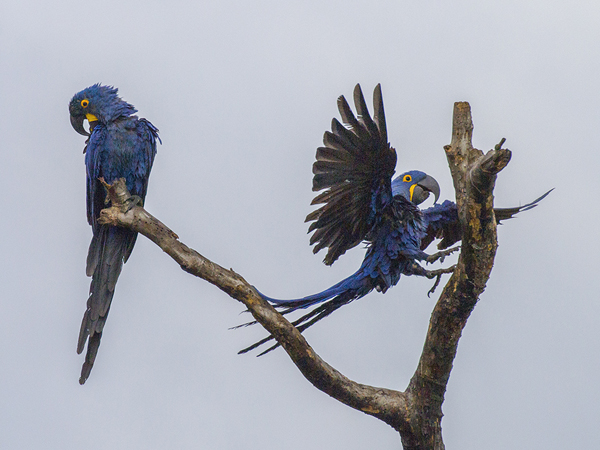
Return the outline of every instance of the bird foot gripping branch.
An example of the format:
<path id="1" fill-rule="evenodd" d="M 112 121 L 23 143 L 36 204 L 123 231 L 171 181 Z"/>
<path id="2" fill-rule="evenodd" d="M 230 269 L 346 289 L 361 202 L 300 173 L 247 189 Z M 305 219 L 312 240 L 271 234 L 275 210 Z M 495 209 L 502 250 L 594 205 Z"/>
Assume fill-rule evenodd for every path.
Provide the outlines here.
<path id="1" fill-rule="evenodd" d="M 436 278 L 434 284 L 427 294 L 429 298 L 435 291 L 439 285 L 443 274 L 453 274 L 457 266 L 458 265 L 454 265 L 447 268 L 443 268 L 429 271 L 427 269 L 425 276 L 430 279 Z"/>
<path id="2" fill-rule="evenodd" d="M 106 191 L 106 197 L 105 204 L 110 206 L 100 211 L 97 221 L 101 225 L 109 225 L 114 226 L 119 224 L 119 219 L 121 214 L 126 214 L 136 206 L 143 207 L 143 201 L 139 196 L 131 195 L 126 185 L 126 180 L 122 178 L 116 180 L 111 184 L 107 183 L 103 178 L 98 179 Z"/>
<path id="3" fill-rule="evenodd" d="M 143 204 L 137 203 L 137 196 L 131 195 L 126 185 L 125 181 L 122 177 L 111 184 L 106 183 L 103 179 L 99 180 L 106 189 L 107 199 L 111 203 L 110 207 L 101 210 L 97 222 L 101 225 L 107 225 L 119 227 L 130 228 L 145 235 L 159 245 L 154 235 L 149 233 L 148 229 L 151 228 L 154 234 L 160 233 L 162 239 L 168 238 L 178 240 L 179 236 L 155 218 L 143 208 Z M 139 210 L 133 210 L 137 206 Z"/>
<path id="4" fill-rule="evenodd" d="M 111 207 L 118 208 L 122 213 L 126 213 L 135 206 L 143 206 L 143 200 L 138 195 L 131 195 L 126 186 L 126 182 L 125 178 L 120 178 L 116 180 L 111 184 L 107 183 L 103 177 L 98 179 L 106 191 L 106 198 L 105 203 L 107 206 L 110 202 Z"/>
<path id="5" fill-rule="evenodd" d="M 460 246 L 456 246 L 456 247 L 440 251 L 430 255 L 426 258 L 426 263 L 431 264 L 439 260 L 440 263 L 443 263 L 446 257 L 460 250 Z"/>

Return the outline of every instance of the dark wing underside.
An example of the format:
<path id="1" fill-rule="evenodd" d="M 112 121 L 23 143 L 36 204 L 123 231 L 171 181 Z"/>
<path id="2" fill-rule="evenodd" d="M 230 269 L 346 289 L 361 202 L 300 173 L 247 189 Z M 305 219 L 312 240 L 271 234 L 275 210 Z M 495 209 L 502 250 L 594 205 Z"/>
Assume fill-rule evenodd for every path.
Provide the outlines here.
<path id="1" fill-rule="evenodd" d="M 462 239 L 462 230 L 460 226 L 456 204 L 447 200 L 440 205 L 436 205 L 423 211 L 423 218 L 427 225 L 426 233 L 421 242 L 421 250 L 426 249 L 434 239 L 441 239 L 437 247 L 441 250 L 446 249 Z M 518 207 L 506 208 L 494 208 L 495 219 L 499 225 L 501 221 L 513 218 L 518 213 L 526 211 L 534 208 L 554 189 L 552 189 L 530 203 Z"/>
<path id="2" fill-rule="evenodd" d="M 329 266 L 347 250 L 359 244 L 366 236 L 373 224 L 375 217 L 391 199 L 391 180 L 396 164 L 396 151 L 388 144 L 384 111 L 380 84 L 374 90 L 374 118 L 370 117 L 360 86 L 356 85 L 354 92 L 354 100 L 358 117 L 356 118 L 343 95 L 338 98 L 338 106 L 344 125 L 334 118 L 332 122 L 332 131 L 324 134 L 324 147 L 317 148 L 316 161 L 313 166 L 313 191 L 327 190 L 314 198 L 311 204 L 324 204 L 306 217 L 306 222 L 314 221 L 309 228 L 309 233 L 315 231 L 310 240 L 311 245 L 316 244 L 313 250 L 314 254 L 324 248 L 329 248 L 324 261 Z"/>
<path id="3" fill-rule="evenodd" d="M 514 217 L 517 213 L 529 210 L 535 208 L 541 200 L 543 200 L 555 188 L 553 188 L 538 198 L 531 202 L 525 205 L 517 207 L 509 208 L 494 208 L 494 211 L 497 223 L 499 223 L 503 220 L 506 220 Z"/>

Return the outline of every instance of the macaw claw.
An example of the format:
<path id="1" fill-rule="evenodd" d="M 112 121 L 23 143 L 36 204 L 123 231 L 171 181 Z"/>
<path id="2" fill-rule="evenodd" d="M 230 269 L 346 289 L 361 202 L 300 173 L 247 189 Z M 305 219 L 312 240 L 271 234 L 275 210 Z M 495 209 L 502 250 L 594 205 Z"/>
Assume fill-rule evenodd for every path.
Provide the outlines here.
<path id="1" fill-rule="evenodd" d="M 125 200 L 124 205 L 124 212 L 126 213 L 128 212 L 136 206 L 144 207 L 143 206 L 144 203 L 142 198 L 141 197 L 136 195 L 131 196 Z"/>
<path id="2" fill-rule="evenodd" d="M 443 262 L 446 256 L 448 256 L 453 253 L 459 250 L 460 250 L 460 245 L 455 247 L 448 249 L 440 251 L 429 256 L 426 260 L 427 264 L 430 264 L 435 262 L 439 260 L 439 262 Z"/>
<path id="3" fill-rule="evenodd" d="M 439 284 L 441 280 L 441 276 L 444 274 L 450 274 L 454 272 L 456 265 L 446 268 L 439 269 L 430 271 L 426 271 L 425 276 L 430 279 L 436 278 L 433 286 L 428 292 L 428 297 L 434 293 Z M 451 249 L 456 250 L 457 248 Z"/>

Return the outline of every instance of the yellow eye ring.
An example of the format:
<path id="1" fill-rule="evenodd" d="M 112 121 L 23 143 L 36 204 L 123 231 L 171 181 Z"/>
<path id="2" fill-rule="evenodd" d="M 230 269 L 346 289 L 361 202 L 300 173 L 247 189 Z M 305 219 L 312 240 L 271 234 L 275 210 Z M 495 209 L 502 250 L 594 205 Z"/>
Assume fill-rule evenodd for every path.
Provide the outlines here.
<path id="1" fill-rule="evenodd" d="M 412 177 L 408 174 L 403 177 L 403 182 L 410 182 L 412 181 Z"/>
<path id="2" fill-rule="evenodd" d="M 81 106 L 84 108 L 87 108 L 89 104 L 89 100 L 85 99 L 84 98 L 81 102 Z"/>

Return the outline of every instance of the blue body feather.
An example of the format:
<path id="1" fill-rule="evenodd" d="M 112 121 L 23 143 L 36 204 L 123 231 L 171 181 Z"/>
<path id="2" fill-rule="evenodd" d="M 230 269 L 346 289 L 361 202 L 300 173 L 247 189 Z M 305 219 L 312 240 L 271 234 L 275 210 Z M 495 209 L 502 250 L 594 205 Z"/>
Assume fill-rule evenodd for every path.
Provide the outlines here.
<path id="1" fill-rule="evenodd" d="M 150 173 L 156 152 L 158 130 L 149 121 L 135 117 L 136 108 L 119 98 L 115 88 L 96 84 L 74 95 L 69 105 L 72 124 L 77 131 L 83 134 L 81 124 L 85 118 L 89 121 L 91 133 L 85 147 L 87 217 L 93 232 L 87 259 L 87 275 L 92 277 L 87 307 L 82 323 L 78 343 L 78 353 L 81 353 L 87 340 L 88 346 L 80 380 L 81 385 L 85 382 L 93 366 L 117 281 L 123 264 L 131 254 L 137 235 L 131 230 L 98 224 L 97 220 L 101 210 L 107 207 L 105 190 L 99 179 L 103 178 L 109 184 L 120 178 L 125 178 L 127 187 L 131 194 L 143 200 L 146 195 Z"/>

